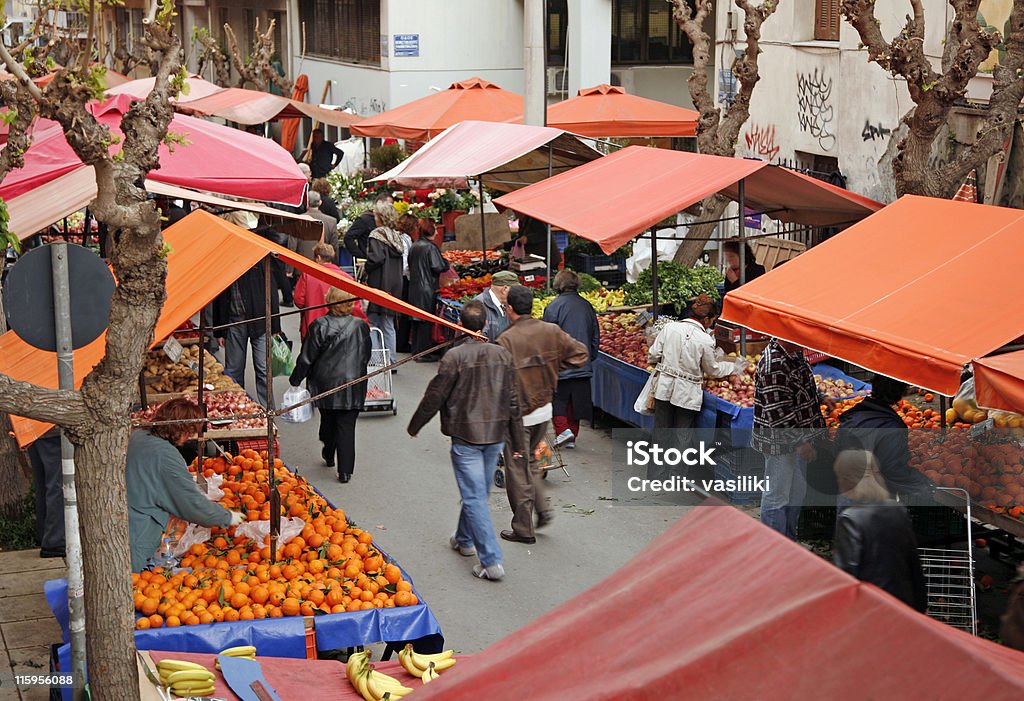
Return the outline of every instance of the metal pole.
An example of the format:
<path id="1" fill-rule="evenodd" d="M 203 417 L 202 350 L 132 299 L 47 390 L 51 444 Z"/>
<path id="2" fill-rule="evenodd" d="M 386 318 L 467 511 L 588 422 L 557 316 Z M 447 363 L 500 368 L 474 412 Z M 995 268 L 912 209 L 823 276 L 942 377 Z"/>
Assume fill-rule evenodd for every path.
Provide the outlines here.
<path id="1" fill-rule="evenodd" d="M 483 203 L 483 198 L 484 194 L 482 180 L 483 175 L 480 175 L 478 179 L 478 187 L 479 205 L 481 232 L 482 254 L 482 264 L 486 267 L 487 259 L 487 247 L 486 242 L 485 217 Z"/>
<path id="2" fill-rule="evenodd" d="M 84 685 L 87 673 L 86 660 L 86 637 L 84 603 L 84 583 L 82 545 L 80 537 L 75 480 L 74 448 L 62 429 L 61 434 L 61 459 L 64 506 L 66 557 L 68 565 L 68 588 L 69 626 L 72 661 L 71 672 L 76 685 Z M 51 260 L 59 387 L 63 390 L 74 390 L 73 354 L 67 246 L 66 242 L 51 243 Z M 81 697 L 82 687 L 76 687 L 76 697 Z"/>
<path id="3" fill-rule="evenodd" d="M 940 418 L 941 434 L 945 436 L 947 429 L 947 422 L 946 418 L 947 406 L 947 397 L 944 395 L 939 395 L 940 411 Z"/>
<path id="4" fill-rule="evenodd" d="M 267 446 L 270 494 L 270 563 L 276 562 L 277 544 L 280 531 L 281 512 L 280 507 L 280 496 L 276 485 L 275 454 L 273 437 L 274 423 L 269 413 L 273 406 L 273 380 L 271 342 L 272 329 L 271 298 L 273 291 L 272 285 L 271 256 L 264 257 L 265 309 L 265 325 L 266 341 L 265 345 L 266 379 L 266 407 L 268 411 L 267 424 Z"/>
<path id="5" fill-rule="evenodd" d="M 738 184 L 738 198 L 737 198 L 739 213 L 738 218 L 738 254 L 740 265 L 739 277 L 740 287 L 745 283 L 746 250 L 745 221 L 745 179 L 741 179 Z M 741 326 L 740 330 L 739 343 L 740 355 L 746 357 L 746 339 L 745 328 Z"/>
<path id="6" fill-rule="evenodd" d="M 197 474 L 202 476 L 203 472 L 202 466 L 205 455 L 205 448 L 208 412 L 205 402 L 205 358 L 206 350 L 205 346 L 206 326 L 205 306 L 199 313 L 199 365 L 197 369 L 198 384 L 197 399 L 203 420 L 197 438 L 197 448 L 198 452 L 197 463 Z"/>
<path id="7" fill-rule="evenodd" d="M 652 255 L 651 264 L 652 278 L 652 320 L 656 321 L 658 317 L 658 272 L 657 249 L 657 241 L 656 226 L 652 226 L 650 231 Z"/>
<path id="8" fill-rule="evenodd" d="M 546 286 L 550 291 L 552 283 L 551 279 L 552 275 L 552 261 L 551 257 L 552 251 L 552 233 L 550 223 L 546 223 L 547 247 L 546 251 L 547 269 Z M 553 150 L 550 144 L 548 146 L 548 178 L 552 177 L 553 155 Z"/>

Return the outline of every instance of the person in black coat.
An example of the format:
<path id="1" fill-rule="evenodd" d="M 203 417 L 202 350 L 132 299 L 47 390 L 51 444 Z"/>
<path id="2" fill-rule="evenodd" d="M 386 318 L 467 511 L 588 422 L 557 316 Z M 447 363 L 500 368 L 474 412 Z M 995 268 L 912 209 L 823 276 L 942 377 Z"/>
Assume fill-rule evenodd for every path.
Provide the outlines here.
<path id="1" fill-rule="evenodd" d="M 351 315 L 355 300 L 351 295 L 336 288 L 331 288 L 326 294 L 326 302 L 331 305 L 328 314 L 315 320 L 310 326 L 290 378 L 291 387 L 298 387 L 305 379 L 309 391 L 313 396 L 366 375 L 371 351 L 369 327 L 365 321 Z M 327 466 L 334 466 L 336 457 L 339 481 L 346 484 L 353 474 L 355 462 L 355 427 L 360 411 L 364 408 L 367 384 L 365 380 L 350 387 L 315 401 L 321 416 L 319 439 L 323 443 L 322 456 Z"/>
<path id="2" fill-rule="evenodd" d="M 384 292 L 397 299 L 401 298 L 403 286 L 403 269 L 404 245 L 400 233 L 396 228 L 398 215 L 393 205 L 385 202 L 378 202 L 374 207 L 377 227 L 371 231 L 367 242 L 366 261 L 364 265 L 365 281 L 367 285 Z M 384 346 L 389 352 L 389 362 L 394 362 L 397 350 L 396 311 L 371 302 L 367 308 L 367 314 L 370 324 L 382 332 L 384 339 Z M 376 336 L 373 342 L 377 348 L 378 341 Z"/>
<path id="3" fill-rule="evenodd" d="M 575 449 L 575 442 L 579 435 L 581 418 L 592 422 L 591 363 L 597 358 L 600 342 L 600 334 L 595 311 L 590 303 L 579 295 L 580 277 L 572 270 L 562 270 L 553 279 L 553 288 L 560 294 L 544 308 L 543 321 L 556 324 L 572 337 L 587 347 L 590 354 L 590 361 L 582 368 L 560 371 L 552 405 L 555 444 Z"/>
<path id="4" fill-rule="evenodd" d="M 740 245 L 744 247 L 745 266 L 744 283 L 752 281 L 766 272 L 764 266 L 757 263 L 753 251 L 748 243 L 741 242 L 737 239 L 729 239 L 722 243 L 723 254 L 726 262 L 724 291 L 727 293 L 741 286 L 740 279 Z"/>
<path id="5" fill-rule="evenodd" d="M 432 240 L 434 233 L 434 225 L 430 219 L 420 219 L 418 225 L 418 240 L 411 246 L 409 254 L 409 285 L 408 302 L 414 306 L 427 312 L 434 313 L 437 307 L 436 295 L 439 289 L 439 275 L 449 269 L 449 264 L 442 255 L 440 250 Z M 431 333 L 432 323 L 414 318 L 412 325 L 412 352 L 416 354 L 426 350 L 433 345 Z M 416 360 L 425 362 L 438 360 L 437 355 L 430 355 Z"/>
<path id="6" fill-rule="evenodd" d="M 834 563 L 841 569 L 863 581 L 874 584 L 922 613 L 927 607 L 927 591 L 912 524 L 906 509 L 894 501 L 883 485 L 878 463 L 870 452 L 862 450 L 847 450 L 840 453 L 835 462 L 834 469 L 841 494 L 852 503 L 838 516 L 833 552 Z"/>
<path id="7" fill-rule="evenodd" d="M 266 345 L 269 341 L 266 334 L 266 296 L 263 263 L 259 262 L 241 276 L 214 300 L 212 322 L 216 328 L 233 322 L 248 321 L 248 323 L 215 329 L 214 335 L 224 349 L 224 372 L 239 385 L 244 387 L 247 350 L 251 346 L 256 384 L 256 401 L 265 405 L 267 401 L 268 371 L 266 360 Z M 271 292 L 271 333 L 276 335 L 281 333 L 279 314 L 278 292 L 272 279 Z"/>
<path id="8" fill-rule="evenodd" d="M 367 259 L 367 244 L 371 231 L 377 227 L 376 218 L 374 213 L 377 205 L 383 203 L 394 206 L 393 197 L 387 192 L 380 192 L 375 199 L 374 206 L 359 216 L 346 232 L 343 238 L 344 245 L 354 258 Z"/>
<path id="9" fill-rule="evenodd" d="M 311 182 L 310 189 L 320 194 L 321 198 L 320 204 L 318 208 L 320 212 L 333 218 L 337 221 L 341 221 L 341 216 L 336 202 L 332 196 L 329 181 L 325 178 L 316 178 Z"/>
<path id="10" fill-rule="evenodd" d="M 873 377 L 871 395 L 839 416 L 839 428 L 836 434 L 836 452 L 851 449 L 861 449 L 870 451 L 878 462 L 885 485 L 889 492 L 900 496 L 901 500 L 930 494 L 932 486 L 927 478 L 908 464 L 911 457 L 908 442 L 908 429 L 895 407 L 908 389 L 905 383 L 877 374 Z"/>

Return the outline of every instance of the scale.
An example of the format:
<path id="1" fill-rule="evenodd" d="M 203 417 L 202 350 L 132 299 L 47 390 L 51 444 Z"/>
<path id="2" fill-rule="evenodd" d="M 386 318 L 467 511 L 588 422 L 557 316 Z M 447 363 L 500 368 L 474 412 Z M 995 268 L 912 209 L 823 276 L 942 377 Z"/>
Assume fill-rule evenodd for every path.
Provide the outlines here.
<path id="1" fill-rule="evenodd" d="M 515 259 L 510 261 L 509 269 L 514 272 L 524 273 L 536 271 L 546 271 L 547 267 L 546 259 L 537 255 L 531 254 L 524 259 Z"/>

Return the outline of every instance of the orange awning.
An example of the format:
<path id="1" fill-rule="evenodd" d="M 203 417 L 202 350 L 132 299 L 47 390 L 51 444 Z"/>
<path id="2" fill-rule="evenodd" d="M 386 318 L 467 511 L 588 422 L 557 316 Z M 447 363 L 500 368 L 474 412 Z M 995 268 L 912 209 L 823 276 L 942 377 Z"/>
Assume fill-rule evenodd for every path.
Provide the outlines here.
<path id="1" fill-rule="evenodd" d="M 239 88 L 228 88 L 197 99 L 181 100 L 175 103 L 175 111 L 198 116 L 215 116 L 237 124 L 252 125 L 281 119 L 309 117 L 320 123 L 347 129 L 353 122 L 362 121 L 362 117 L 342 111 L 329 109 L 269 93 Z"/>
<path id="2" fill-rule="evenodd" d="M 961 371 L 966 364 L 991 353 L 1024 334 L 1024 318 L 1002 303 L 985 301 L 986 284 L 997 280 L 998 300 L 1024 299 L 1024 278 L 1019 269 L 1024 257 L 1024 211 L 914 196 L 905 196 L 878 213 L 725 296 L 723 318 L 754 330 L 777 336 L 883 374 L 951 396 L 959 389 Z"/>
<path id="3" fill-rule="evenodd" d="M 653 225 L 717 192 L 733 199 L 738 198 L 738 182 L 745 181 L 745 205 L 782 221 L 819 226 L 843 224 L 859 220 L 882 207 L 880 203 L 795 172 L 759 161 L 714 156 L 636 146 L 630 146 L 610 155 L 503 196 L 495 201 L 499 205 L 530 216 L 597 243 L 609 254 Z"/>
<path id="4" fill-rule="evenodd" d="M 603 84 L 580 90 L 577 97 L 549 106 L 547 113 L 547 126 L 590 137 L 687 137 L 695 135 L 699 112 L 626 93 L 623 88 Z"/>
<path id="5" fill-rule="evenodd" d="M 975 387 L 977 403 L 982 407 L 996 409 L 1018 413 L 1024 413 L 1024 350 L 1010 353 L 978 359 L 973 362 L 975 377 Z"/>
<path id="6" fill-rule="evenodd" d="M 269 254 L 275 254 L 289 265 L 359 297 L 405 314 L 460 330 L 458 325 L 434 316 L 378 290 L 370 288 L 202 210 L 197 210 L 162 233 L 171 250 L 168 256 L 167 297 L 154 333 L 154 338 L 161 341 L 210 302 L 245 272 Z M 13 379 L 51 388 L 58 387 L 56 354 L 32 348 L 11 331 L 0 336 L 0 371 Z M 105 355 L 105 334 L 87 346 L 74 352 L 75 384 L 78 388 L 84 378 Z M 12 425 L 19 445 L 27 446 L 50 428 L 49 424 L 11 415 Z"/>
<path id="7" fill-rule="evenodd" d="M 471 78 L 464 81 L 453 83 L 449 88 L 358 122 L 351 126 L 351 134 L 379 138 L 395 138 L 420 141 L 426 141 L 453 125 L 466 120 L 497 122 L 521 121 L 524 110 L 524 101 L 522 96 L 503 89 L 496 85 L 480 78 Z"/>

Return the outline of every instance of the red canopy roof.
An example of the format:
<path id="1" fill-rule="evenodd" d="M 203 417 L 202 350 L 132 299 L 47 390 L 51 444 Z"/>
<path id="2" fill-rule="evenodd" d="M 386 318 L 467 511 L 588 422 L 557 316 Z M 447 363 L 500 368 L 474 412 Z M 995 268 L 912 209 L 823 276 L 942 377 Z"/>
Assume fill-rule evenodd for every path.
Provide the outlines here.
<path id="1" fill-rule="evenodd" d="M 575 134 L 594 137 L 686 137 L 695 135 L 699 112 L 626 93 L 623 88 L 603 84 L 580 90 L 577 97 L 549 106 L 547 113 L 548 126 L 565 130 Z"/>
<path id="2" fill-rule="evenodd" d="M 985 304 L 967 290 L 987 280 L 997 281 L 1000 300 L 1024 299 L 1024 278 L 1019 269 L 1024 256 L 1024 214 L 1019 210 L 906 195 L 883 210 L 725 296 L 722 318 L 758 331 L 780 337 L 889 376 L 948 395 L 957 393 L 963 366 L 996 350 L 1024 334 L 1024 320 L 1000 304 Z"/>
<path id="3" fill-rule="evenodd" d="M 983 358 L 973 361 L 976 397 L 979 406 L 1024 414 L 1024 350 L 1010 353 Z"/>
<path id="4" fill-rule="evenodd" d="M 354 295 L 407 315 L 461 330 L 459 326 L 423 311 L 376 289 L 365 286 L 330 269 L 202 210 L 197 210 L 163 232 L 164 240 L 170 247 L 166 285 L 167 297 L 154 333 L 155 341 L 162 341 L 184 322 L 192 317 L 245 272 L 269 254 L 273 254 L 289 265 Z M 14 379 L 52 388 L 58 387 L 56 354 L 35 349 L 24 342 L 12 330 L 0 336 L 0 372 Z M 105 355 L 105 337 L 104 333 L 94 342 L 74 352 L 75 387 L 79 387 L 83 379 Z M 48 430 L 50 425 L 11 415 L 12 426 L 20 446 L 28 445 Z"/>
<path id="5" fill-rule="evenodd" d="M 497 204 L 546 222 L 599 244 L 604 251 L 610 253 L 658 222 L 717 192 L 734 199 L 738 196 L 738 182 L 745 179 L 745 201 L 748 208 L 760 210 L 781 221 L 823 226 L 856 221 L 881 208 L 880 203 L 806 176 L 761 161 L 719 157 L 670 150 L 631 146 L 605 157 L 499 198 Z"/>
<path id="6" fill-rule="evenodd" d="M 731 506 L 698 506 L 610 577 L 462 663 L 416 693 L 421 699 L 519 701 L 679 699 L 756 699 L 766 701 L 801 699 L 1016 699 L 1024 692 L 1024 654 L 977 638 L 918 613 L 871 584 L 863 584 Z"/>
<path id="7" fill-rule="evenodd" d="M 447 89 L 355 123 L 351 127 L 351 133 L 361 136 L 426 141 L 453 125 L 466 120 L 498 122 L 521 121 L 524 110 L 523 97 L 480 78 L 472 78 L 453 84 Z"/>
<path id="8" fill-rule="evenodd" d="M 290 155 L 271 140 L 194 117 L 175 115 L 169 128 L 170 132 L 184 138 L 187 143 L 171 146 L 161 145 L 159 155 L 160 167 L 147 175 L 150 179 L 180 186 L 250 199 L 296 205 L 302 202 L 307 181 Z M 9 172 L 0 185 L 0 197 L 8 200 L 83 166 L 65 139 L 61 127 L 54 122 L 40 118 L 34 127 L 32 144 L 25 156 L 25 167 Z M 120 94 L 103 104 L 95 103 L 88 108 L 99 120 L 110 128 L 112 135 L 121 136 L 120 125 L 122 117 L 136 98 Z M 115 151 L 121 146 L 113 143 L 110 150 Z"/>

